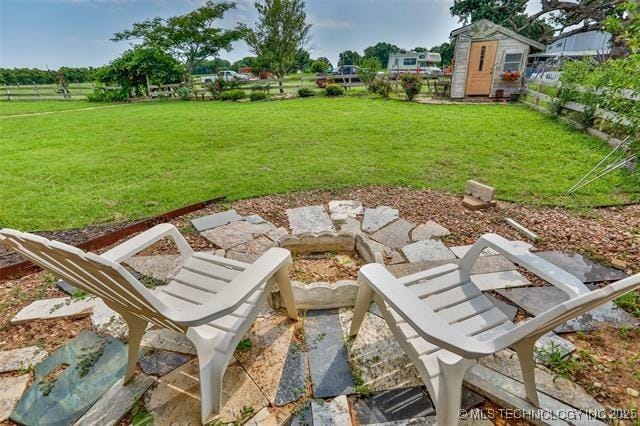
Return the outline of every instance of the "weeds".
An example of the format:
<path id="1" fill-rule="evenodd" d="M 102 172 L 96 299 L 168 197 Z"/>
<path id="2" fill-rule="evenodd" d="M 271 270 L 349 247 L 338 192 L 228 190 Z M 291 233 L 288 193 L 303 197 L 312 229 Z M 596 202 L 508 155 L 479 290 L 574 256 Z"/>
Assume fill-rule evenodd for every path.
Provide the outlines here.
<path id="1" fill-rule="evenodd" d="M 615 304 L 620 308 L 628 312 L 634 316 L 640 318 L 640 292 L 634 291 L 636 292 L 631 292 L 624 295 L 615 300 Z"/>
<path id="2" fill-rule="evenodd" d="M 78 363 L 76 364 L 76 368 L 80 377 L 86 376 L 92 368 L 102 356 L 107 343 L 103 341 L 91 347 L 83 348 L 81 353 L 78 357 Z"/>
<path id="3" fill-rule="evenodd" d="M 138 400 L 133 406 L 131 410 L 132 419 L 131 420 L 133 426 L 149 426 L 153 425 L 154 421 L 153 415 L 147 411 L 144 405 L 141 400 Z"/>
<path id="4" fill-rule="evenodd" d="M 540 362 L 559 376 L 564 378 L 569 379 L 574 375 L 576 371 L 580 369 L 581 365 L 578 361 L 571 357 L 566 356 L 558 345 L 552 342 L 548 348 L 536 348 L 535 350 L 536 356 Z"/>
<path id="5" fill-rule="evenodd" d="M 249 351 L 252 347 L 252 343 L 250 339 L 249 338 L 245 338 L 239 342 L 236 348 L 236 351 L 243 353 Z"/>

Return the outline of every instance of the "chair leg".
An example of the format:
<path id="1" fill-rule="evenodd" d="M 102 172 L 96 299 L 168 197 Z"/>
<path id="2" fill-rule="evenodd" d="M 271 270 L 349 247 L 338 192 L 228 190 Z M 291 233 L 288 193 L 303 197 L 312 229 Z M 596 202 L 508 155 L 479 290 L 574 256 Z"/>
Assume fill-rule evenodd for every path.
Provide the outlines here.
<path id="1" fill-rule="evenodd" d="M 513 346 L 518 356 L 521 367 L 527 400 L 540 409 L 540 404 L 537 392 L 535 380 L 535 371 L 534 348 L 537 337 L 535 338 L 529 338 L 518 343 Z"/>
<path id="2" fill-rule="evenodd" d="M 298 319 L 298 316 L 296 308 L 290 280 L 289 275 L 289 266 L 279 268 L 281 269 L 276 272 L 275 277 L 282 298 L 286 307 L 288 315 L 291 319 L 296 320 Z"/>
<path id="3" fill-rule="evenodd" d="M 128 361 L 124 381 L 125 384 L 133 377 L 139 356 L 140 344 L 147 327 L 148 322 L 137 317 L 135 316 L 129 315 L 123 317 L 127 323 L 129 332 L 128 343 Z"/>
<path id="4" fill-rule="evenodd" d="M 439 363 L 442 376 L 438 388 L 438 393 L 435 399 L 437 422 L 438 426 L 458 426 L 462 395 L 463 382 L 466 372 L 477 363 L 475 360 L 462 359 L 452 364 L 447 363 L 439 359 Z"/>
<path id="5" fill-rule="evenodd" d="M 359 280 L 359 289 L 357 295 L 350 331 L 350 336 L 355 336 L 358 332 L 366 314 L 368 311 L 370 303 L 373 299 L 374 293 L 370 286 L 362 280 Z"/>
<path id="6" fill-rule="evenodd" d="M 211 359 L 206 360 L 199 356 L 200 370 L 201 415 L 201 420 L 202 424 L 206 424 L 211 415 L 220 413 L 222 409 L 222 385 L 224 373 L 226 367 L 216 363 L 216 359 L 212 356 Z"/>

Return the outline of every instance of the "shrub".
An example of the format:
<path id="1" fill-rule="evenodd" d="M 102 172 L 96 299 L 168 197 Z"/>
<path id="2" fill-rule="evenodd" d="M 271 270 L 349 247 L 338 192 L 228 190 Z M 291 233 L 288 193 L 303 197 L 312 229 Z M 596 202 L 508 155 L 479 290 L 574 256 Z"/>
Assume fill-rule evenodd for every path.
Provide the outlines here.
<path id="1" fill-rule="evenodd" d="M 387 78 L 381 77 L 383 78 L 375 78 L 369 85 L 368 89 L 370 93 L 376 93 L 386 98 L 388 98 L 392 89 L 392 85 Z"/>
<path id="2" fill-rule="evenodd" d="M 316 60 L 311 64 L 310 68 L 312 72 L 319 73 L 325 72 L 330 66 L 325 62 L 320 60 Z"/>
<path id="3" fill-rule="evenodd" d="M 305 98 L 308 97 L 312 97 L 316 94 L 314 90 L 310 88 L 300 88 L 297 93 L 299 97 Z"/>
<path id="4" fill-rule="evenodd" d="M 401 75 L 402 85 L 405 91 L 406 96 L 408 100 L 413 100 L 417 94 L 419 94 L 421 89 L 422 79 L 421 75 L 406 73 Z"/>
<path id="5" fill-rule="evenodd" d="M 326 96 L 333 97 L 341 96 L 344 95 L 344 89 L 340 86 L 336 84 L 330 84 L 326 86 L 325 91 Z"/>
<path id="6" fill-rule="evenodd" d="M 190 100 L 192 95 L 193 91 L 190 87 L 181 86 L 176 89 L 176 92 L 178 96 L 179 96 L 181 100 Z"/>
<path id="7" fill-rule="evenodd" d="M 235 101 L 246 98 L 246 93 L 242 90 L 238 89 L 234 89 L 234 90 L 225 91 L 220 95 L 220 99 L 224 101 Z"/>
<path id="8" fill-rule="evenodd" d="M 250 100 L 253 101 L 257 101 L 266 100 L 267 97 L 265 92 L 259 91 L 255 91 L 250 93 Z"/>
<path id="9" fill-rule="evenodd" d="M 87 94 L 87 100 L 90 102 L 121 102 L 129 100 L 129 96 L 126 89 L 107 89 L 101 86 L 96 86 L 93 91 Z"/>

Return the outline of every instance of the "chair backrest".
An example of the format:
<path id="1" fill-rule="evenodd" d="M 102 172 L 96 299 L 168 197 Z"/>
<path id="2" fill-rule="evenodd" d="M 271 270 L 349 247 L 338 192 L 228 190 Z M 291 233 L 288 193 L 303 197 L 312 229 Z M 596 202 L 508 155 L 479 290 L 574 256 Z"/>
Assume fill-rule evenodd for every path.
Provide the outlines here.
<path id="1" fill-rule="evenodd" d="M 185 327 L 180 326 L 167 319 L 162 313 L 168 310 L 167 306 L 150 292 L 121 265 L 92 253 L 85 252 L 75 247 L 35 235 L 10 229 L 1 229 L 0 234 L 0 244 L 5 246 L 30 260 L 44 269 L 63 279 L 74 286 L 101 298 L 110 308 L 124 316 L 132 315 L 160 326 L 184 332 Z"/>
<path id="2" fill-rule="evenodd" d="M 605 287 L 577 297 L 568 300 L 558 305 L 552 307 L 546 311 L 512 329 L 503 336 L 509 335 L 521 339 L 529 336 L 542 335 L 571 319 L 581 315 L 599 306 L 634 290 L 640 289 L 640 273 L 636 275 L 620 280 Z"/>

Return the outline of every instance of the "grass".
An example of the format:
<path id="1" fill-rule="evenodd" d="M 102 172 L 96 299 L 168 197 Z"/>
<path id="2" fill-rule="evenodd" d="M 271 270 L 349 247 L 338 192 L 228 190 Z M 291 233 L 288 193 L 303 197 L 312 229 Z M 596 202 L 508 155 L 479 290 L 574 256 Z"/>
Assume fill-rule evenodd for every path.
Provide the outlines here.
<path id="1" fill-rule="evenodd" d="M 108 105 L 109 104 L 98 104 L 85 101 L 75 100 L 70 100 L 66 101 L 62 100 L 53 100 L 51 101 L 16 101 L 12 102 L 2 101 L 0 103 L 0 117 L 25 114 L 71 110 L 98 107 Z M 6 122 L 2 122 L 3 126 Z"/>
<path id="2" fill-rule="evenodd" d="M 104 109 L 2 119 L 0 137 L 0 225 L 32 230 L 69 228 L 145 217 L 202 200 L 225 195 L 231 200 L 282 192 L 315 188 L 329 189 L 374 184 L 431 188 L 460 193 L 467 179 L 474 178 L 496 187 L 499 199 L 519 202 L 568 206 L 591 206 L 640 200 L 639 178 L 626 171 L 617 171 L 570 197 L 565 191 L 609 151 L 603 143 L 523 106 L 491 104 L 429 105 L 378 99 L 349 98 L 331 99 L 322 97 L 276 102 L 237 103 L 219 102 L 164 102 L 136 104 Z M 24 108 L 18 102 L 11 107 Z"/>

